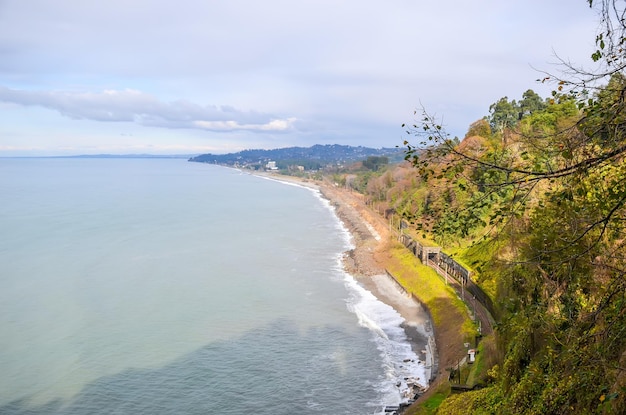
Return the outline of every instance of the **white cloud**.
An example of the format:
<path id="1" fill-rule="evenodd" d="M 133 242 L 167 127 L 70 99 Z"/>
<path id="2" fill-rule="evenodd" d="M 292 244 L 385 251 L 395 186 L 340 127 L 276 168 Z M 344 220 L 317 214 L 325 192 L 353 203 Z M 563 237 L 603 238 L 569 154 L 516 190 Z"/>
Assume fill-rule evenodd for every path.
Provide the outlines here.
<path id="1" fill-rule="evenodd" d="M 0 124 L 0 144 L 46 136 L 52 146 L 65 136 L 105 145 L 116 125 L 140 127 L 146 134 L 125 137 L 127 141 L 146 146 L 153 137 L 201 146 L 210 140 L 221 140 L 231 146 L 262 147 L 332 143 L 374 146 L 395 146 L 404 138 L 400 124 L 411 121 L 413 110 L 421 105 L 443 117 L 450 134 L 463 135 L 470 123 L 487 114 L 489 105 L 505 95 L 516 100 L 529 87 L 546 97 L 550 88 L 533 83 L 540 76 L 534 68 L 552 71 L 553 51 L 575 63 L 588 63 L 595 36 L 596 19 L 586 0 L 542 0 L 512 1 L 490 0 L 393 1 L 371 0 L 239 0 L 219 1 L 111 0 L 104 2 L 65 0 L 0 1 Z M 53 137 L 51 127 L 61 132 Z"/>
<path id="2" fill-rule="evenodd" d="M 85 93 L 50 91 L 31 91 L 12 89 L 0 86 L 0 101 L 25 106 L 36 106 L 56 111 L 69 118 L 108 122 L 132 122 L 142 125 L 166 128 L 196 128 L 223 131 L 245 130 L 252 131 L 285 131 L 291 127 L 295 119 L 277 119 L 273 116 L 254 112 L 240 111 L 230 106 L 201 105 L 181 100 L 167 103 L 159 101 L 156 97 L 133 89 L 120 90 L 105 90 L 99 93 Z"/>
<path id="3" fill-rule="evenodd" d="M 215 131 L 227 131 L 244 130 L 253 131 L 276 132 L 283 132 L 290 129 L 296 120 L 295 118 L 289 118 L 287 119 L 275 119 L 263 124 L 241 124 L 236 121 L 195 121 L 193 124 L 199 128 Z"/>

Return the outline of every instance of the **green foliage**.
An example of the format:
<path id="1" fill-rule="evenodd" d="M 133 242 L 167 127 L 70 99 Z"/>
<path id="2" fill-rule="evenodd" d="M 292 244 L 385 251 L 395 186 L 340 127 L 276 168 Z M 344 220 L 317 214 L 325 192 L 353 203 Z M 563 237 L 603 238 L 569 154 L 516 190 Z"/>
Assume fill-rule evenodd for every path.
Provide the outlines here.
<path id="1" fill-rule="evenodd" d="M 469 198 L 464 202 L 464 208 L 460 209 L 458 201 L 460 197 L 457 192 L 450 190 L 447 193 L 448 196 L 446 205 L 442 216 L 433 227 L 433 232 L 437 241 L 445 245 L 450 245 L 453 240 L 464 239 L 470 236 L 470 233 L 477 228 L 484 228 L 486 225 L 485 216 L 490 200 L 480 192 L 476 192 L 470 195 L 463 195 Z"/>
<path id="2" fill-rule="evenodd" d="M 399 243 L 390 249 L 390 255 L 395 259 L 394 263 L 389 265 L 389 270 L 408 292 L 415 294 L 428 309 L 435 325 L 453 324 L 448 320 L 452 317 L 462 337 L 467 340 L 473 339 L 476 334 L 475 328 L 466 311 L 466 306 L 456 295 L 453 289 L 444 282 L 433 269 L 423 264 Z"/>
<path id="3" fill-rule="evenodd" d="M 623 223 L 614 223 L 606 227 L 593 225 L 608 218 L 609 209 L 614 209 L 615 205 L 602 202 L 611 198 L 610 190 L 602 187 L 597 177 L 621 176 L 622 184 L 625 177 L 623 164 L 594 173 L 587 177 L 573 177 L 563 186 L 557 186 L 547 192 L 545 199 L 533 209 L 524 231 L 528 235 L 521 247 L 516 265 L 503 268 L 500 283 L 503 296 L 512 299 L 507 303 L 508 310 L 499 326 L 503 347 L 507 347 L 503 370 L 501 386 L 508 397 L 504 405 L 511 413 L 532 414 L 555 413 L 597 413 L 603 396 L 606 401 L 607 392 L 613 393 L 613 400 L 622 399 L 615 385 L 616 379 L 615 365 L 626 348 L 626 321 L 622 308 L 626 301 L 626 283 L 624 278 Z M 590 183 L 595 183 L 594 192 L 588 192 Z"/>
<path id="4" fill-rule="evenodd" d="M 492 260 L 502 248 L 504 243 L 501 239 L 495 239 L 484 237 L 461 250 L 458 254 L 459 260 L 475 272 L 474 278 L 486 294 L 493 299 L 497 299 L 497 293 L 499 278 L 498 266 L 494 266 Z"/>
<path id="5" fill-rule="evenodd" d="M 468 414 L 485 415 L 489 414 L 498 415 L 508 413 L 502 410 L 502 403 L 504 398 L 499 390 L 495 386 L 461 394 L 452 395 L 441 404 L 438 409 L 437 415 L 449 415 Z"/>
<path id="6" fill-rule="evenodd" d="M 370 156 L 365 160 L 363 162 L 363 166 L 368 169 L 373 171 L 377 171 L 383 167 L 388 165 L 389 161 L 389 158 L 384 156 Z"/>
<path id="7" fill-rule="evenodd" d="M 420 121 L 407 128 L 406 133 L 419 141 L 415 144 L 405 140 L 406 160 L 415 167 L 416 182 L 399 189 L 400 180 L 392 170 L 386 178 L 371 178 L 365 190 L 372 198 L 385 203 L 413 225 L 413 231 L 434 239 L 446 249 L 455 245 L 458 257 L 475 270 L 473 278 L 490 295 L 497 308 L 497 362 L 489 372 L 492 383 L 485 389 L 451 397 L 443 401 L 437 413 L 534 414 L 626 414 L 626 222 L 626 78 L 624 74 L 626 31 L 622 1 L 588 2 L 602 9 L 601 20 L 608 24 L 598 33 L 593 60 L 603 65 L 598 73 L 576 72 L 572 80 L 556 80 L 556 89 L 548 100 L 528 89 L 517 102 L 504 97 L 489 107 L 489 116 L 471 125 L 463 142 L 450 138 L 436 118 L 423 111 Z M 413 284 L 407 275 L 402 283 Z M 602 79 L 607 84 L 597 87 Z"/>
<path id="8" fill-rule="evenodd" d="M 561 130 L 560 126 L 573 125 L 572 119 L 580 116 L 579 110 L 574 99 L 566 99 L 558 103 L 554 103 L 546 106 L 543 110 L 534 112 L 530 114 L 520 122 L 520 133 L 533 143 L 538 143 L 539 139 L 542 139 L 552 134 L 558 134 Z M 565 130 L 568 128 L 561 128 Z"/>
<path id="9" fill-rule="evenodd" d="M 509 413 L 513 414 L 626 413 L 626 201 L 626 78 L 623 74 L 626 22 L 619 20 L 596 38 L 598 50 L 593 59 L 603 62 L 607 71 L 596 74 L 579 73 L 583 82 L 559 81 L 550 100 L 543 100 L 529 89 L 518 102 L 504 97 L 490 107 L 489 124 L 496 135 L 477 140 L 479 126 L 472 126 L 463 142 L 451 140 L 436 120 L 424 112 L 421 122 L 407 132 L 421 140 L 417 146 L 406 142 L 408 159 L 415 167 L 424 189 L 435 193 L 436 197 L 411 202 L 418 214 L 415 219 L 443 245 L 471 246 L 459 255 L 478 272 L 477 280 L 498 306 L 498 348 L 502 358 L 492 372 L 494 384 L 487 389 L 445 399 L 438 413 Z M 608 0 L 601 3 L 605 23 L 614 12 L 621 17 L 622 4 Z M 590 93 L 587 83 L 607 77 L 607 84 Z"/>
<path id="10" fill-rule="evenodd" d="M 345 187 L 346 185 L 346 179 L 345 175 L 335 174 L 334 173 L 331 177 L 333 183 L 337 183 L 336 184 L 341 187 Z"/>
<path id="11" fill-rule="evenodd" d="M 432 415 L 438 413 L 437 411 L 440 406 L 445 399 L 450 396 L 450 385 L 446 381 L 436 385 L 436 390 L 432 393 L 431 393 L 430 397 L 420 404 L 416 406 L 407 408 L 406 415 Z"/>
<path id="12" fill-rule="evenodd" d="M 361 193 L 365 194 L 367 190 L 368 183 L 372 177 L 375 177 L 373 173 L 368 171 L 357 175 L 355 179 L 351 184 L 351 187 Z"/>
<path id="13" fill-rule="evenodd" d="M 467 384 L 473 387 L 483 387 L 494 382 L 494 378 L 492 369 L 496 363 L 498 358 L 495 341 L 492 335 L 483 339 L 478 345 L 475 363 L 471 365 L 468 365 L 470 369 L 466 383 Z"/>
<path id="14" fill-rule="evenodd" d="M 446 397 L 446 395 L 440 392 L 435 394 L 425 402 L 423 406 L 424 410 L 423 412 L 419 412 L 417 413 L 430 414 L 434 414 L 437 410 Z"/>
<path id="15" fill-rule="evenodd" d="M 547 103 L 537 94 L 533 90 L 529 89 L 523 93 L 522 98 L 518 103 L 514 100 L 508 102 L 508 97 L 503 97 L 489 107 L 490 116 L 489 121 L 492 130 L 501 132 L 507 129 L 511 129 L 517 125 L 519 121 L 528 116 L 545 109 Z"/>
<path id="16" fill-rule="evenodd" d="M 507 97 L 505 96 L 493 104 L 489 107 L 490 115 L 489 119 L 491 127 L 493 130 L 501 132 L 506 128 L 511 128 L 516 124 L 519 119 L 519 113 L 518 106 L 515 100 L 509 102 Z"/>
<path id="17" fill-rule="evenodd" d="M 489 138 L 492 136 L 492 130 L 490 125 L 487 119 L 483 118 L 471 124 L 465 137 L 480 136 L 480 137 Z"/>
<path id="18" fill-rule="evenodd" d="M 519 118 L 521 119 L 532 114 L 545 109 L 546 105 L 545 101 L 537 94 L 533 90 L 529 89 L 522 94 L 522 99 L 519 103 Z"/>

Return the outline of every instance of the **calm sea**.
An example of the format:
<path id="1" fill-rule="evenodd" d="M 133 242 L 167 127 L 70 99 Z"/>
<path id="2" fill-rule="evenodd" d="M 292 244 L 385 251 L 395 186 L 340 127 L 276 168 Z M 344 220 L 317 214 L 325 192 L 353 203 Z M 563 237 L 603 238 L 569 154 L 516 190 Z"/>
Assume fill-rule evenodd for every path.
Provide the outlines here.
<path id="1" fill-rule="evenodd" d="M 394 310 L 374 298 L 341 269 L 340 257 L 350 246 L 349 236 L 325 201 L 313 190 L 248 175 L 237 170 L 176 159 L 0 159 L 0 414 L 379 414 L 385 404 L 397 404 L 402 400 L 400 383 L 405 377 L 426 378 L 424 369 L 413 352 L 400 326 L 402 319 Z"/>

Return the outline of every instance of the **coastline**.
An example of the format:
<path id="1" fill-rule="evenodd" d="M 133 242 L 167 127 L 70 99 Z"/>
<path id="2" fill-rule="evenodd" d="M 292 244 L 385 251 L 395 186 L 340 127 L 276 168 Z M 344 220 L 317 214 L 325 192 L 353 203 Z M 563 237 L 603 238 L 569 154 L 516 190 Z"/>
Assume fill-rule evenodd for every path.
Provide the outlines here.
<path id="1" fill-rule="evenodd" d="M 352 275 L 360 285 L 370 292 L 379 300 L 396 310 L 404 320 L 402 326 L 413 350 L 427 369 L 428 376 L 426 388 L 414 390 L 418 398 L 423 396 L 439 373 L 439 358 L 435 339 L 434 324 L 427 309 L 404 289 L 387 271 L 385 258 L 391 244 L 395 242 L 394 236 L 390 230 L 385 219 L 373 212 L 367 207 L 362 195 L 347 189 L 340 188 L 331 183 L 318 183 L 318 189 L 323 197 L 327 199 L 334 208 L 336 214 L 353 237 L 354 248 L 346 252 L 343 261 L 344 270 Z"/>
<path id="2" fill-rule="evenodd" d="M 425 382 L 430 383 L 439 375 L 438 364 L 439 358 L 436 345 L 433 323 L 427 310 L 411 296 L 386 272 L 385 257 L 391 243 L 395 242 L 394 236 L 383 217 L 370 211 L 361 195 L 350 190 L 340 188 L 332 183 L 308 180 L 290 176 L 254 172 L 253 175 L 269 179 L 311 188 L 319 192 L 322 197 L 328 200 L 338 217 L 352 236 L 354 248 L 344 253 L 343 264 L 344 270 L 352 276 L 361 286 L 374 295 L 377 299 L 393 308 L 405 321 L 402 326 L 414 352 L 425 365 L 430 376 Z M 429 386 L 425 389 L 415 390 L 421 396 Z"/>

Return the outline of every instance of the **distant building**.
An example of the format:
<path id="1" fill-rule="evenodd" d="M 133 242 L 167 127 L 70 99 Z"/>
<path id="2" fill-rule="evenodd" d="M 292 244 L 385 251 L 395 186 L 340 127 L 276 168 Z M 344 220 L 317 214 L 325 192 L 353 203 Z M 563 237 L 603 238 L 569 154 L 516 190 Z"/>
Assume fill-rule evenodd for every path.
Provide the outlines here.
<path id="1" fill-rule="evenodd" d="M 266 169 L 269 170 L 278 170 L 278 168 L 275 161 L 268 161 L 268 163 L 266 165 Z"/>

